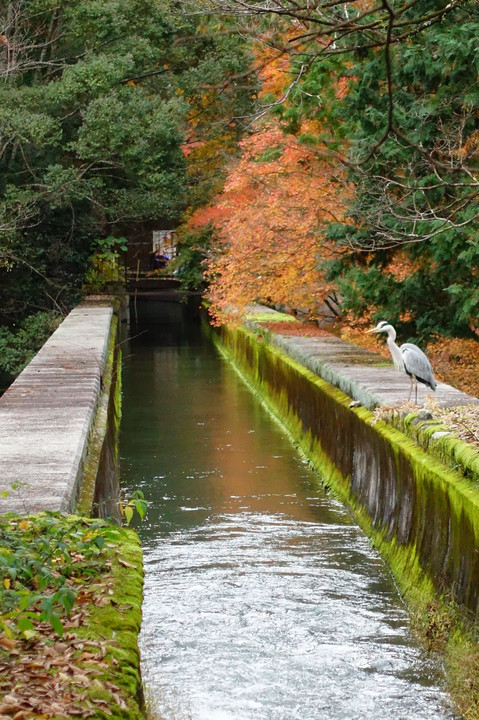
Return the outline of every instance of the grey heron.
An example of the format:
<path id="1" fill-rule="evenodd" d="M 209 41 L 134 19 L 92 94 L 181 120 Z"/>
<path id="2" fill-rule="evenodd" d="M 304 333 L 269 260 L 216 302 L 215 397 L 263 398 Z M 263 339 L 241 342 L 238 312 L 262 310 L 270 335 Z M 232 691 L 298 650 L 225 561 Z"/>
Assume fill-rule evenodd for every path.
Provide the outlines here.
<path id="1" fill-rule="evenodd" d="M 379 333 L 384 332 L 388 334 L 387 344 L 392 356 L 395 365 L 398 370 L 406 373 L 410 378 L 410 390 L 408 400 L 411 398 L 413 382 L 415 381 L 415 402 L 417 405 L 417 393 L 418 381 L 428 386 L 435 392 L 437 386 L 431 365 L 428 359 L 421 349 L 415 345 L 410 343 L 403 344 L 399 347 L 395 342 L 396 334 L 394 327 L 385 321 L 380 321 L 376 327 L 365 332 L 375 332 Z"/>

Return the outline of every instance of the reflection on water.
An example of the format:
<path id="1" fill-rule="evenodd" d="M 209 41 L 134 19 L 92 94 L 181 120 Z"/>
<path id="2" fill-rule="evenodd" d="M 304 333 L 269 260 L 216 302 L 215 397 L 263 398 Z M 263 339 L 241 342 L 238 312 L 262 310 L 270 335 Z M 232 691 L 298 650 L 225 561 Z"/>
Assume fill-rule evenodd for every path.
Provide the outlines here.
<path id="1" fill-rule="evenodd" d="M 121 442 L 123 486 L 142 489 L 152 504 L 139 530 L 144 547 L 146 576 L 143 627 L 140 640 L 144 681 L 164 720 L 449 720 L 453 717 L 441 687 L 439 670 L 421 653 L 408 632 L 406 614 L 386 567 L 342 506 L 319 489 L 315 475 L 228 364 L 202 336 L 198 321 L 182 322 L 187 310 L 180 305 L 148 305 L 140 331 L 148 326 L 151 331 L 132 340 L 124 371 L 124 400 Z"/>

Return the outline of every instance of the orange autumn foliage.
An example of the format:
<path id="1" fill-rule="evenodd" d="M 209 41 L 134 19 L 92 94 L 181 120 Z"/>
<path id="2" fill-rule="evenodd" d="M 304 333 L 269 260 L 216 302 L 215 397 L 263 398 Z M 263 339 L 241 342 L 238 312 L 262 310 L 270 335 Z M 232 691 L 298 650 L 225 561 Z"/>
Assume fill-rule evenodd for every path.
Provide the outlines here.
<path id="1" fill-rule="evenodd" d="M 396 282 L 401 282 L 414 273 L 420 270 L 420 261 L 417 259 L 413 259 L 408 256 L 404 250 L 400 249 L 395 252 L 393 257 L 383 270 L 384 273 L 393 277 Z"/>
<path id="2" fill-rule="evenodd" d="M 426 349 L 437 376 L 446 382 L 474 396 L 479 397 L 479 377 L 477 371 L 479 359 L 479 347 L 477 341 L 473 339 L 440 337 L 435 341 L 431 342 Z"/>
<path id="3" fill-rule="evenodd" d="M 278 98 L 282 96 L 291 81 L 290 58 L 287 52 L 282 52 L 268 44 L 268 38 L 264 37 L 265 43 L 261 45 L 256 45 L 256 63 L 258 76 L 261 81 L 261 89 L 258 97 L 263 97 L 270 94 Z M 287 42 L 287 35 L 284 42 Z"/>
<path id="4" fill-rule="evenodd" d="M 183 152 L 187 161 L 187 172 L 193 186 L 198 179 L 203 186 L 208 185 L 212 193 L 219 192 L 223 184 L 223 174 L 225 165 L 234 153 L 236 145 L 236 141 L 232 134 L 225 133 L 220 137 L 214 137 L 200 141 L 188 139 L 182 147 Z M 191 192 L 192 198 L 196 195 Z"/>
<path id="5" fill-rule="evenodd" d="M 232 314 L 240 313 L 250 301 L 285 305 L 314 311 L 331 289 L 320 271 L 321 260 L 332 255 L 333 251 L 325 242 L 322 235 L 325 221 L 340 218 L 342 214 L 341 195 L 346 190 L 337 180 L 338 171 L 325 161 L 317 159 L 311 150 L 301 145 L 291 136 L 286 136 L 276 125 L 268 124 L 258 130 L 240 144 L 242 155 L 229 174 L 223 191 L 210 207 L 196 211 L 190 219 L 190 227 L 195 228 L 212 223 L 219 234 L 220 246 L 208 266 L 207 275 L 210 281 L 208 296 L 214 317 L 218 323 Z"/>

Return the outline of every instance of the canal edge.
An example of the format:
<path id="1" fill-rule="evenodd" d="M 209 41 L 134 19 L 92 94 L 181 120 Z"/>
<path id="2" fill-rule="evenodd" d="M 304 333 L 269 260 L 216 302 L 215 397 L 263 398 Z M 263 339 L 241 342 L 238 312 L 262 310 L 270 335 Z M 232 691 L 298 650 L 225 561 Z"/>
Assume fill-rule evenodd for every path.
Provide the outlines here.
<path id="1" fill-rule="evenodd" d="M 429 433 L 408 418 L 395 426 L 384 421 L 372 424 L 373 413 L 365 407 L 350 407 L 351 398 L 287 354 L 274 343 L 274 334 L 249 321 L 246 325 L 226 325 L 212 331 L 215 343 L 247 379 L 250 386 L 279 421 L 323 479 L 323 483 L 349 508 L 353 516 L 385 559 L 406 602 L 413 628 L 427 649 L 439 654 L 445 665 L 450 693 L 457 708 L 466 718 L 476 718 L 479 701 L 479 654 L 475 621 L 477 610 L 477 595 L 468 598 L 469 607 L 454 597 L 458 584 L 464 595 L 464 585 L 477 586 L 479 530 L 478 524 L 477 453 L 464 451 L 465 442 L 453 439 L 440 444 L 440 452 L 428 452 Z M 424 547 L 433 545 L 444 532 L 451 534 L 451 520 L 440 522 L 436 531 L 424 516 L 419 519 L 421 538 L 407 537 L 407 518 L 417 515 L 417 509 L 402 501 L 407 510 L 400 512 L 399 522 L 391 521 L 391 506 L 380 508 L 369 505 L 356 490 L 351 473 L 341 473 L 291 407 L 291 399 L 276 376 L 280 365 L 288 366 L 308 381 L 310 388 L 317 386 L 323 394 L 350 416 L 393 448 L 394 474 L 401 474 L 404 456 L 412 464 L 414 480 L 418 489 L 416 504 L 430 505 L 434 497 L 432 512 L 442 506 L 446 516 L 452 507 L 455 520 L 454 533 L 461 535 L 461 522 L 466 518 L 471 546 L 468 560 L 457 556 L 461 553 L 455 540 L 449 536 L 438 560 L 445 566 L 454 554 L 458 577 L 448 584 L 446 577 L 432 577 L 430 568 L 424 568 Z M 401 493 L 404 487 L 392 492 L 396 509 L 401 507 Z M 274 381 L 268 381 L 266 367 L 269 361 Z M 380 512 L 389 513 L 388 522 L 381 521 Z M 464 458 L 464 469 L 458 468 L 458 456 Z M 435 476 L 434 487 L 431 494 L 431 475 Z M 454 455 L 448 453 L 446 448 L 453 448 Z"/>

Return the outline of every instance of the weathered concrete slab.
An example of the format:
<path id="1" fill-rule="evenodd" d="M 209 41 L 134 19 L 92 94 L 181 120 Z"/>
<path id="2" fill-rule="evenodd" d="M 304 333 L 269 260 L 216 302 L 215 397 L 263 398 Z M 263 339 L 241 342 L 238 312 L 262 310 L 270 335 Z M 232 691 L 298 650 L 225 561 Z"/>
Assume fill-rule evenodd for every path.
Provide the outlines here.
<path id="1" fill-rule="evenodd" d="M 72 311 L 0 400 L 0 492 L 8 492 L 8 496 L 0 499 L 0 512 L 15 511 L 23 514 L 46 510 L 72 511 L 74 505 L 91 427 L 95 414 L 107 355 L 113 312 L 112 307 L 106 304 L 100 307 L 79 306 Z M 20 486 L 12 491 L 12 485 Z"/>
<path id="2" fill-rule="evenodd" d="M 409 396 L 410 380 L 406 375 L 397 371 L 392 363 L 388 365 L 385 358 L 335 337 L 307 337 L 289 336 L 272 332 L 271 343 L 291 357 L 366 407 L 371 409 L 380 405 L 393 405 L 398 402 L 406 402 Z M 439 383 L 435 393 L 420 383 L 418 389 L 418 404 L 423 405 L 427 395 L 432 395 L 441 407 L 453 407 L 479 403 L 479 399 L 471 396 L 443 383 Z M 261 326 L 255 321 L 251 319 L 244 324 L 255 332 L 261 332 Z M 281 314 L 268 309 L 267 312 L 273 322 L 275 313 L 281 320 Z M 266 308 L 261 308 L 257 313 L 264 313 Z"/>

